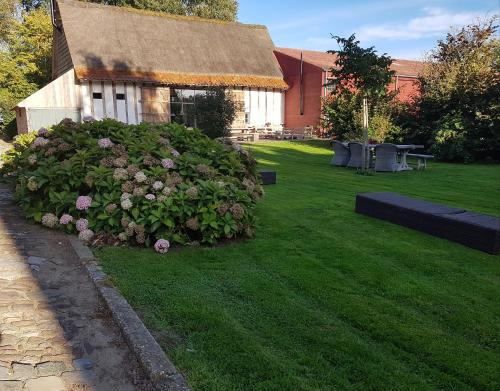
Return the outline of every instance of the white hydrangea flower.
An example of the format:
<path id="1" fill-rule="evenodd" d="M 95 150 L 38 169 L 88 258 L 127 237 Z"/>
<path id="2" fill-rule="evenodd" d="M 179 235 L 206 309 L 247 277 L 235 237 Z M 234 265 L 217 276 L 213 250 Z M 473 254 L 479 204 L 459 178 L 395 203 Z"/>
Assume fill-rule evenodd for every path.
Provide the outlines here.
<path id="1" fill-rule="evenodd" d="M 89 229 L 85 229 L 80 232 L 78 236 L 80 240 L 85 241 L 83 242 L 88 242 L 93 238 L 94 234 L 94 232 L 93 231 Z"/>
<path id="2" fill-rule="evenodd" d="M 160 181 L 155 181 L 152 186 L 153 189 L 157 191 L 161 190 L 163 188 L 164 184 Z"/>
<path id="3" fill-rule="evenodd" d="M 120 200 L 123 201 L 127 199 L 130 199 L 132 196 L 132 194 L 125 192 L 121 195 Z"/>
<path id="4" fill-rule="evenodd" d="M 134 177 L 137 182 L 140 183 L 145 182 L 147 180 L 147 176 L 141 171 L 140 171 L 136 173 Z"/>
<path id="5" fill-rule="evenodd" d="M 126 210 L 130 209 L 133 205 L 131 200 L 128 198 L 127 198 L 121 201 L 121 207 Z"/>

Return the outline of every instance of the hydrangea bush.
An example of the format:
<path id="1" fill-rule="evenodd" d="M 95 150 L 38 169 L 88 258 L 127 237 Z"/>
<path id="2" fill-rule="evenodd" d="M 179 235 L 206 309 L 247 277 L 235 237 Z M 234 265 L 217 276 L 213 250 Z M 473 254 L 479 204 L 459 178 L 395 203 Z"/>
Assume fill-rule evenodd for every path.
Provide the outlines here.
<path id="1" fill-rule="evenodd" d="M 171 244 L 212 243 L 242 235 L 252 236 L 254 226 L 254 205 L 263 193 L 257 178 L 255 162 L 246 150 L 228 140 L 211 140 L 199 131 L 176 124 L 154 124 L 126 125 L 113 120 L 91 121 L 77 124 L 68 119 L 49 130 L 43 128 L 36 134 L 23 135 L 17 138 L 13 149 L 4 155 L 4 165 L 0 172 L 3 178 L 15 183 L 15 196 L 27 217 L 48 227 L 78 234 L 82 240 L 151 246 L 160 253 L 166 253 Z"/>

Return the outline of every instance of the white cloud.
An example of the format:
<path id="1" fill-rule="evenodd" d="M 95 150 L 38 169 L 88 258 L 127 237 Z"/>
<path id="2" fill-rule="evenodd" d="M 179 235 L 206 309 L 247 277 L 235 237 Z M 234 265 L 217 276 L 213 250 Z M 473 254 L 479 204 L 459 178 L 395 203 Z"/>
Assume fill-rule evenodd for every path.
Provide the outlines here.
<path id="1" fill-rule="evenodd" d="M 414 18 L 404 23 L 388 23 L 377 25 L 366 25 L 359 28 L 357 32 L 357 37 L 363 41 L 373 41 L 379 39 L 408 40 L 439 36 L 448 31 L 453 26 L 461 26 L 472 23 L 479 18 L 487 16 L 484 12 L 453 12 L 440 8 L 423 8 L 424 15 L 419 17 Z"/>

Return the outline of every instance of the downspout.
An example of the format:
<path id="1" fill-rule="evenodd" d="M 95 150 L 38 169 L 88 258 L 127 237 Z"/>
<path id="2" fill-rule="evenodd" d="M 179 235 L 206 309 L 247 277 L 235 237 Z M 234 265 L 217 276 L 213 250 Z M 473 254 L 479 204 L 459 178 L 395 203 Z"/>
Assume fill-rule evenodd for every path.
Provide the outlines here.
<path id="1" fill-rule="evenodd" d="M 303 91 L 303 51 L 301 51 L 300 68 L 300 83 L 299 88 L 300 86 L 299 99 L 299 107 L 300 115 L 302 115 L 304 114 L 304 110 Z"/>
<path id="2" fill-rule="evenodd" d="M 54 3 L 54 1 L 52 0 L 50 0 L 50 4 L 49 2 L 50 8 L 51 20 L 53 27 L 59 30 L 59 26 L 57 24 L 55 20 Z"/>

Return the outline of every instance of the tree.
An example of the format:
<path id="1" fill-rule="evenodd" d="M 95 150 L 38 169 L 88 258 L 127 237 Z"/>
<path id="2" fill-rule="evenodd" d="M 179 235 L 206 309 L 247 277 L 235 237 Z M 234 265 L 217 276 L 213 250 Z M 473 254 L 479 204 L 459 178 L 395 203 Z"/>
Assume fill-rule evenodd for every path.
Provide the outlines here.
<path id="1" fill-rule="evenodd" d="M 209 137 L 214 138 L 222 137 L 228 135 L 231 125 L 234 121 L 238 105 L 234 100 L 231 93 L 226 92 L 223 88 L 214 88 L 207 90 L 205 94 L 201 94 L 196 97 L 196 113 L 197 127 L 204 131 Z"/>
<path id="2" fill-rule="evenodd" d="M 0 113 L 3 119 L 3 124 L 0 124 L 0 133 L 5 135 L 6 129 L 15 130 L 14 122 L 15 116 L 12 109 L 17 103 L 49 82 L 51 77 L 52 27 L 48 11 L 43 6 L 28 12 L 21 12 L 21 19 L 17 18 L 14 10 L 8 22 L 9 28 L 1 38 L 1 45 L 4 49 L 0 51 L 0 97 Z"/>
<path id="3" fill-rule="evenodd" d="M 457 31 L 448 33 L 445 39 L 439 40 L 436 48 L 429 53 L 423 74 L 419 80 L 420 91 L 419 108 L 419 137 L 425 140 L 439 159 L 446 160 L 470 161 L 487 158 L 500 160 L 500 108 L 497 101 L 500 94 L 500 41 L 494 36 L 497 30 L 497 17 L 464 27 Z"/>
<path id="4" fill-rule="evenodd" d="M 346 89 L 334 95 L 327 96 L 322 102 L 322 127 L 328 130 L 327 133 L 330 137 L 341 140 L 360 140 L 363 136 L 363 119 L 362 102 L 363 98 L 361 94 Z M 398 136 L 401 130 L 395 122 L 394 114 L 399 107 L 399 103 L 394 98 L 396 93 L 390 93 L 372 100 L 368 109 L 370 120 L 368 127 L 368 135 L 369 139 L 377 142 L 383 142 Z"/>
<path id="5" fill-rule="evenodd" d="M 327 52 L 337 56 L 334 67 L 331 70 L 332 80 L 329 84 L 333 85 L 334 89 L 337 93 L 341 93 L 346 90 L 350 91 L 354 91 L 362 95 L 363 106 L 363 139 L 366 144 L 368 141 L 368 125 L 369 107 L 370 103 L 387 94 L 387 86 L 395 73 L 389 69 L 392 63 L 392 59 L 386 54 L 378 55 L 374 47 L 364 48 L 359 46 L 360 43 L 353 34 L 348 38 L 342 38 L 338 36 L 332 36 L 340 46 L 340 50 Z M 366 159 L 364 155 L 362 171 L 366 170 Z M 366 148 L 362 149 L 365 155 Z"/>
<path id="6" fill-rule="evenodd" d="M 92 2 L 121 6 L 129 6 L 134 8 L 165 12 L 173 14 L 198 16 L 205 18 L 232 21 L 236 20 L 238 8 L 238 4 L 237 0 L 91 0 Z"/>

